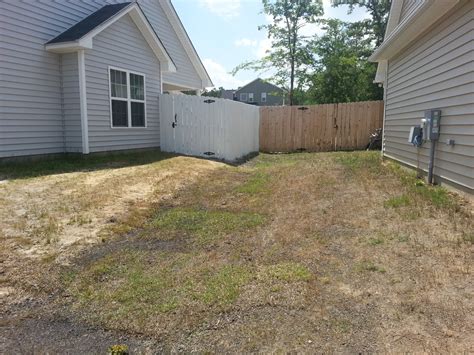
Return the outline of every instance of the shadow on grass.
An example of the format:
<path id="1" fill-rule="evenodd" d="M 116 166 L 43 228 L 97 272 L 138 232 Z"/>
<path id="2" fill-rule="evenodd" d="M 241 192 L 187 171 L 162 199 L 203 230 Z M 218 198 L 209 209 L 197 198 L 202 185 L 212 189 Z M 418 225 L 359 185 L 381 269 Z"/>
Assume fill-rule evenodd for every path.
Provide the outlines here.
<path id="1" fill-rule="evenodd" d="M 59 156 L 19 161 L 0 162 L 0 181 L 5 180 L 23 179 L 62 173 L 77 172 L 93 171 L 143 165 L 160 161 L 178 156 L 179 155 L 162 152 L 158 150 L 145 150 L 147 151 L 124 152 L 118 152 L 102 154 L 85 155 L 77 154 L 67 154 Z"/>

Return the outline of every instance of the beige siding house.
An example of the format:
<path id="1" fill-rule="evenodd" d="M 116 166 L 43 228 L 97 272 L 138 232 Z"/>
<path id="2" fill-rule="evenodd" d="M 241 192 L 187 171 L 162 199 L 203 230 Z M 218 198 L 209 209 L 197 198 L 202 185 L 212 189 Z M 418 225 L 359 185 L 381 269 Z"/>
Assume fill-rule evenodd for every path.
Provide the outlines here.
<path id="1" fill-rule="evenodd" d="M 431 142 L 425 140 L 421 146 L 416 146 L 408 141 L 411 127 L 419 125 L 425 114 L 425 110 L 441 109 L 440 132 L 439 138 L 434 147 L 433 173 L 435 181 L 449 184 L 472 193 L 474 188 L 474 1 L 464 0 L 393 0 L 384 43 L 376 50 L 370 59 L 379 63 L 376 81 L 383 84 L 385 91 L 385 109 L 383 147 L 383 155 L 426 172 L 429 166 Z"/>
<path id="2" fill-rule="evenodd" d="M 0 0 L 0 159 L 20 156 L 62 153 L 88 153 L 104 151 L 160 147 L 160 121 L 157 95 L 163 91 L 200 90 L 213 85 L 170 0 L 77 0 L 50 0 L 34 1 Z"/>

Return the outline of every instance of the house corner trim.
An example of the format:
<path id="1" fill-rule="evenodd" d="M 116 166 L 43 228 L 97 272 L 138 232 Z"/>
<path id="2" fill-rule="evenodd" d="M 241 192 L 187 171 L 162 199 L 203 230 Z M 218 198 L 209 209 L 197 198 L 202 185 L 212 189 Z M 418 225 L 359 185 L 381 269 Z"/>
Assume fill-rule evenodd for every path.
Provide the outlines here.
<path id="1" fill-rule="evenodd" d="M 82 143 L 82 154 L 89 154 L 89 148 L 88 125 L 87 100 L 86 89 L 86 83 L 85 60 L 85 50 L 81 48 L 78 52 L 78 62 L 79 84 L 80 108 L 81 121 Z"/>

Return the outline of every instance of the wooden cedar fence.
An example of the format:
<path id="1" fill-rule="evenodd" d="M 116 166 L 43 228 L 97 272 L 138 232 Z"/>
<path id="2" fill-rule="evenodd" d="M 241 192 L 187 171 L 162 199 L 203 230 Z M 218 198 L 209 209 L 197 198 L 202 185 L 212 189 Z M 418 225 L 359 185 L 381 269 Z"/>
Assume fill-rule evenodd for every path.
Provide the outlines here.
<path id="1" fill-rule="evenodd" d="M 325 151 L 342 150 L 365 149 L 369 142 L 369 135 L 378 128 L 382 128 L 383 118 L 383 101 L 367 101 L 362 102 L 300 106 L 269 106 L 260 108 L 260 150 L 264 152 L 288 152 L 300 150 L 313 151 Z"/>

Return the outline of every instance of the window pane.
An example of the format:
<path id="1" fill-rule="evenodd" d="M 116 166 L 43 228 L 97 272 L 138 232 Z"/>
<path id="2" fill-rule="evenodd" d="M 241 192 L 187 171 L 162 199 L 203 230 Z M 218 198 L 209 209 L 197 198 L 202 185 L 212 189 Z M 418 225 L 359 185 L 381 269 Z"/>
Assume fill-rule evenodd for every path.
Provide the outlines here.
<path id="1" fill-rule="evenodd" d="M 145 125 L 145 107 L 144 103 L 131 102 L 131 107 L 132 123 L 132 127 L 144 127 Z"/>
<path id="2" fill-rule="evenodd" d="M 127 97 L 127 77 L 126 72 L 111 69 L 110 71 L 111 89 L 111 93 L 112 97 L 128 98 Z"/>
<path id="3" fill-rule="evenodd" d="M 131 98 L 137 100 L 144 100 L 144 77 L 140 75 L 134 74 L 130 74 L 130 82 Z"/>
<path id="4" fill-rule="evenodd" d="M 126 101 L 112 100 L 112 123 L 113 127 L 127 127 L 128 125 L 128 112 L 127 103 Z"/>

